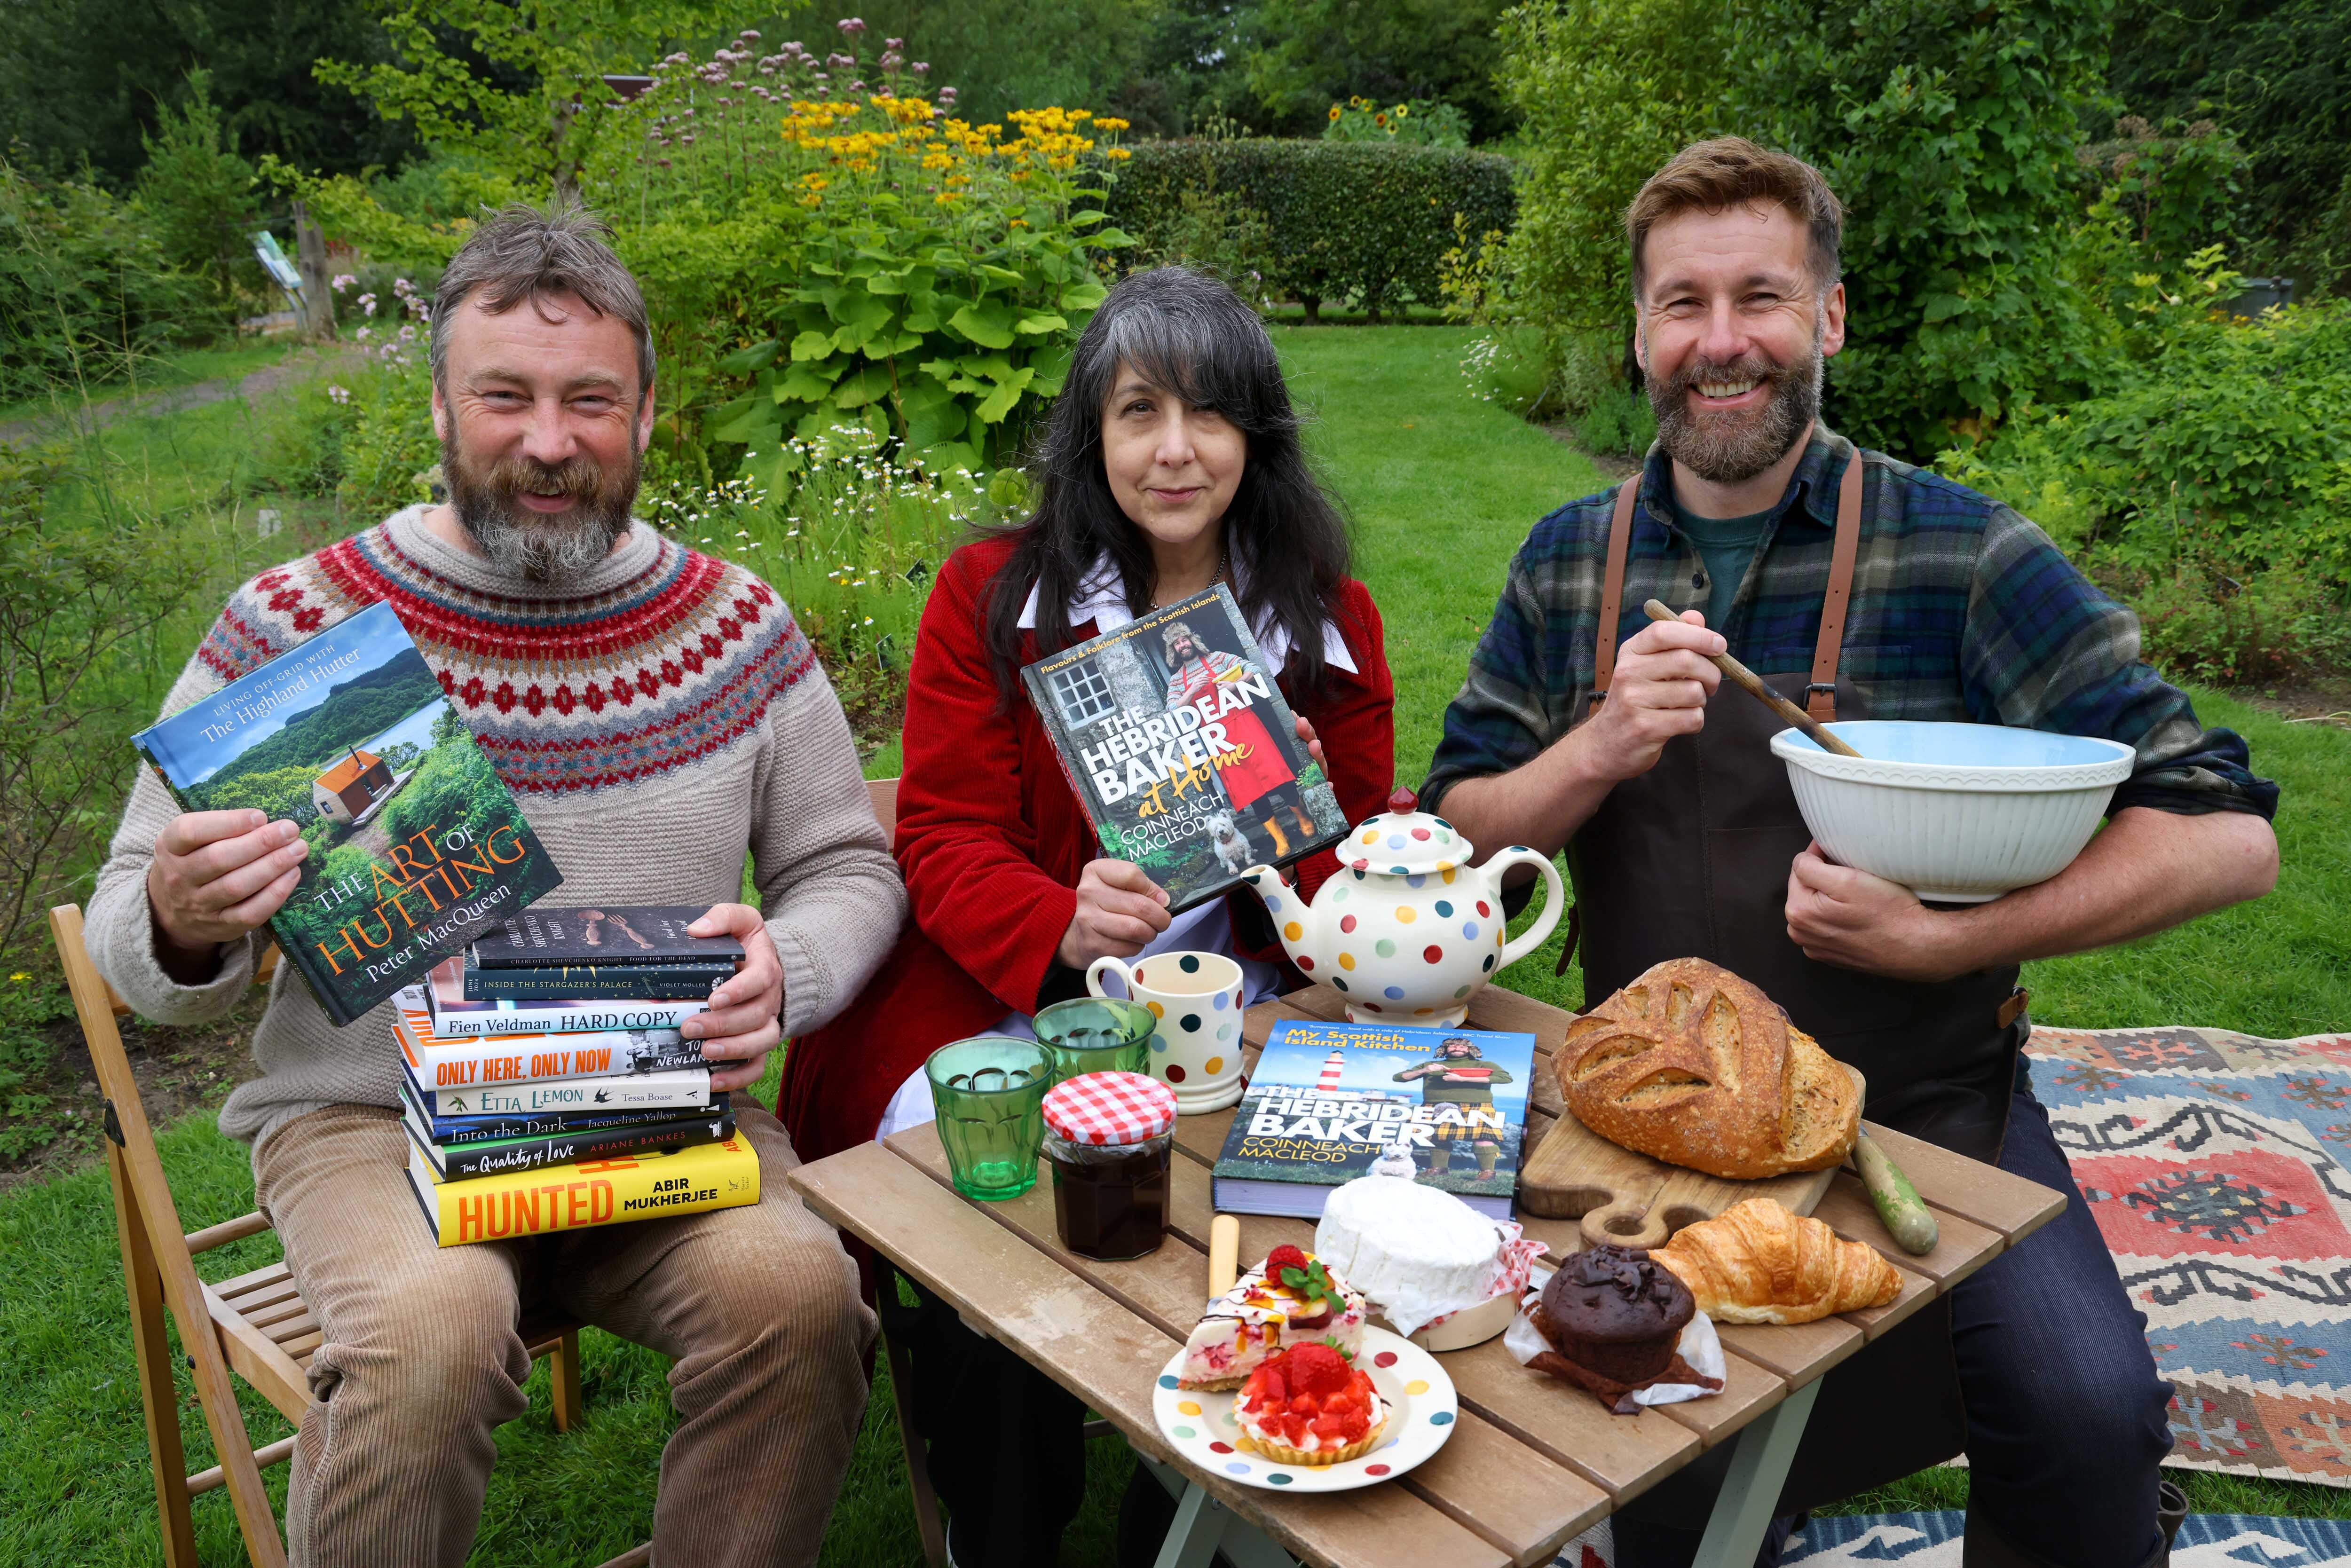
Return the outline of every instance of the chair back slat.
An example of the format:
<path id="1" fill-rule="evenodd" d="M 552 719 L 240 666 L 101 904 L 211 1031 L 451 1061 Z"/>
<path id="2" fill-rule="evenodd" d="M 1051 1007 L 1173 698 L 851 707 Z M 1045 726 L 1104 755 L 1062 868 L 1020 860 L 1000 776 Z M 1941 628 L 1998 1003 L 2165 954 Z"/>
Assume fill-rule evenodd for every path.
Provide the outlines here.
<path id="1" fill-rule="evenodd" d="M 896 799 L 901 779 L 894 778 L 865 780 L 870 801 L 877 820 L 885 831 L 885 834 L 893 847 L 896 835 Z"/>
<path id="2" fill-rule="evenodd" d="M 88 954 L 80 906 L 65 904 L 50 909 L 51 928 L 75 1009 L 108 1105 L 107 1135 L 118 1145 L 125 1180 L 183 1345 L 193 1362 L 197 1392 L 244 1534 L 257 1568 L 283 1568 L 284 1548 L 238 1408 L 235 1391 L 183 1233 L 115 1019 L 112 993 Z"/>

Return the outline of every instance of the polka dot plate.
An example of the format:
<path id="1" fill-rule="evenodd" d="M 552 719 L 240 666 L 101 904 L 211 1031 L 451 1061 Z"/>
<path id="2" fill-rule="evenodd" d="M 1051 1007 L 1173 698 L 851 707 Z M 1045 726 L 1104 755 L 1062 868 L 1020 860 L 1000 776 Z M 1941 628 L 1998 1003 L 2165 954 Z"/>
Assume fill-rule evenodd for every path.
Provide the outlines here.
<path id="1" fill-rule="evenodd" d="M 1326 1467 L 1278 1464 L 1238 1447 L 1238 1428 L 1232 1410 L 1238 1393 L 1183 1390 L 1177 1385 L 1184 1358 L 1180 1350 L 1157 1376 L 1153 1408 L 1162 1434 L 1186 1460 L 1201 1470 L 1251 1487 L 1301 1492 L 1342 1491 L 1374 1485 L 1412 1469 L 1434 1454 L 1452 1434 L 1458 1416 L 1458 1398 L 1451 1379 L 1432 1355 L 1386 1330 L 1366 1326 L 1356 1360 L 1392 1410 L 1379 1446 L 1358 1458 Z"/>

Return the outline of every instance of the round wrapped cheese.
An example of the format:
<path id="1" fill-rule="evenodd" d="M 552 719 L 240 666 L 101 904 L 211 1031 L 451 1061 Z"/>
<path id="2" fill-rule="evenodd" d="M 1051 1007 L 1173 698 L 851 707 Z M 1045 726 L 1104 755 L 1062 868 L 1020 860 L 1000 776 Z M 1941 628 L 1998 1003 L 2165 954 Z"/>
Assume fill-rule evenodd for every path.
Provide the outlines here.
<path id="1" fill-rule="evenodd" d="M 1449 1193 L 1394 1176 L 1372 1176 L 1348 1182 L 1332 1190 L 1316 1232 L 1314 1253 L 1347 1278 L 1382 1313 L 1397 1333 L 1409 1336 L 1430 1320 L 1476 1305 L 1493 1294 L 1500 1271 L 1506 1234 L 1497 1224 Z"/>

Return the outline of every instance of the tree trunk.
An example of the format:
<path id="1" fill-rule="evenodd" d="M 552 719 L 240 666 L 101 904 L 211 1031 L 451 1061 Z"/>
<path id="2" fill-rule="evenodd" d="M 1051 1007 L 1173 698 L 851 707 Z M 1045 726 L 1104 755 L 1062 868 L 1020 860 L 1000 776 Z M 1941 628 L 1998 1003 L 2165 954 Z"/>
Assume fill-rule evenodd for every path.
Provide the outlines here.
<path id="1" fill-rule="evenodd" d="M 302 314 L 298 330 L 305 340 L 316 342 L 334 341 L 337 336 L 332 291 L 323 233 L 301 201 L 293 204 L 297 245 L 297 266 L 301 277 Z"/>

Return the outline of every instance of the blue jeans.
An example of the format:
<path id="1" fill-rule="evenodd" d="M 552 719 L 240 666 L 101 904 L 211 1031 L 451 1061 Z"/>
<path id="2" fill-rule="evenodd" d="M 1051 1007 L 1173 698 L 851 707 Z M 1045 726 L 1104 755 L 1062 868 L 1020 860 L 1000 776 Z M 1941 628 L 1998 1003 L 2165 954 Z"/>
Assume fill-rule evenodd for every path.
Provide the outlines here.
<path id="1" fill-rule="evenodd" d="M 1988 1519 L 2012 1543 L 2057 1568 L 2141 1568 L 2157 1555 L 2158 1465 L 2172 1445 L 2167 1413 L 2171 1387 L 2158 1375 L 2145 1340 L 2146 1320 L 2132 1305 L 2020 1063 L 1999 1167 L 2067 1195 L 2063 1214 L 1955 1287 L 1950 1296 L 1951 1352 L 1967 1412 L 1971 1512 Z M 1618 1568 L 1657 1568 L 1687 1563 L 1733 1445 L 1726 1444 L 1632 1504 L 1617 1518 Z M 1829 1383 L 1870 1377 L 1871 1353 L 1864 1352 L 1830 1375 Z M 1884 1419 L 1898 1421 L 1898 1403 L 1889 1403 Z M 1767 1547 L 1762 1563 L 1776 1563 L 1776 1548 Z"/>

